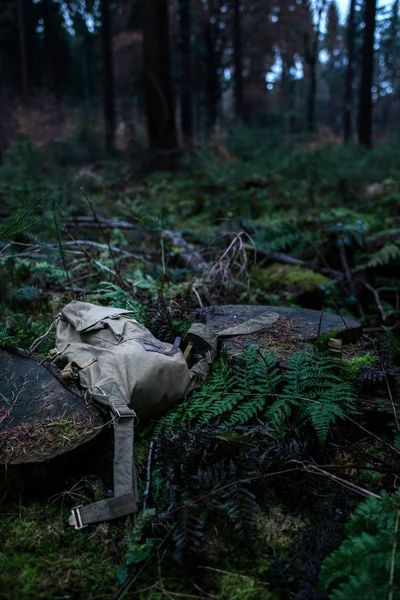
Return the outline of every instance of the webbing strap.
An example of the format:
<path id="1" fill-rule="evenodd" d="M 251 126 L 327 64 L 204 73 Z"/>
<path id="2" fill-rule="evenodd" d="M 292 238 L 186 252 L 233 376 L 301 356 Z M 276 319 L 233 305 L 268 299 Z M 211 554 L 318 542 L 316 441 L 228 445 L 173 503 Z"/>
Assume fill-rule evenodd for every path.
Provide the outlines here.
<path id="1" fill-rule="evenodd" d="M 114 487 L 114 498 L 102 500 L 89 505 L 75 507 L 72 511 L 70 522 L 77 530 L 96 522 L 109 520 L 135 512 L 137 508 L 138 495 L 136 471 L 133 452 L 134 432 L 134 420 L 136 413 L 125 404 L 122 400 L 113 398 L 107 402 L 114 419 L 114 463 L 113 467 Z M 102 396 L 102 404 L 104 401 L 106 396 Z"/>

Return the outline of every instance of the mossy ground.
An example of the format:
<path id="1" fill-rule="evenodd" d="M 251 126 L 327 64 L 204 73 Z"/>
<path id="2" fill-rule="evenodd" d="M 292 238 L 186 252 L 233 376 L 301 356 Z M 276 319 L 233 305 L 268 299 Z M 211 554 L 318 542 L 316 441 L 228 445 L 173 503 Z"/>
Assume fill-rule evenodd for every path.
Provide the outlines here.
<path id="1" fill-rule="evenodd" d="M 228 163 L 204 152 L 191 158 L 189 167 L 180 173 L 156 173 L 145 182 L 125 181 L 133 166 L 118 159 L 100 165 L 101 184 L 60 164 L 25 140 L 5 156 L 0 175 L 6 212 L 10 213 L 42 196 L 46 198 L 35 210 L 28 230 L 15 234 L 16 246 L 3 247 L 0 262 L 0 341 L 25 351 L 36 338 L 45 332 L 52 318 L 70 299 L 98 300 L 100 281 L 125 286 L 133 300 L 146 305 L 157 335 L 183 333 L 189 322 L 187 312 L 179 309 L 186 301 L 191 309 L 199 304 L 195 290 L 203 303 L 252 302 L 328 309 L 359 320 L 361 302 L 367 325 L 380 326 L 381 316 L 374 297 L 363 284 L 366 261 L 375 261 L 377 267 L 368 266 L 367 279 L 379 291 L 388 326 L 397 319 L 398 288 L 396 262 L 388 255 L 383 261 L 380 240 L 393 226 L 393 214 L 398 214 L 400 181 L 398 143 L 381 143 L 370 153 L 354 146 L 311 149 L 303 144 L 279 144 L 267 133 L 258 145 L 253 134 L 236 132 L 227 143 L 233 159 Z M 322 477 L 288 478 L 269 493 L 258 516 L 255 552 L 248 552 L 237 538 L 232 523 L 211 521 L 201 545 L 205 559 L 195 572 L 173 561 L 164 546 L 157 549 L 150 563 L 126 564 L 129 534 L 133 526 L 130 518 L 76 532 L 66 524 L 71 505 L 105 496 L 112 483 L 112 458 L 101 467 L 90 497 L 73 498 L 70 487 L 60 487 L 61 497 L 35 500 L 27 493 L 0 498 L 0 597 L 9 600 L 112 598 L 122 582 L 116 575 L 126 568 L 134 580 L 124 597 L 154 600 L 209 597 L 218 600 L 286 600 L 300 593 L 319 598 L 318 571 L 323 557 L 341 542 L 342 527 L 359 498 Z M 298 447 L 310 445 L 314 461 L 336 465 L 341 476 L 369 486 L 374 492 L 395 486 L 393 451 L 354 426 L 337 424 L 326 448 L 320 448 L 307 430 L 295 422 L 292 429 Z M 186 264 L 179 250 L 162 233 L 167 229 L 182 232 L 184 238 L 195 245 L 211 268 L 224 254 L 237 232 L 244 229 L 260 249 L 289 255 L 322 267 L 325 258 L 333 269 L 342 270 L 337 248 L 344 246 L 350 270 L 355 274 L 355 292 L 350 290 L 345 277 L 329 278 L 308 269 L 261 261 L 251 249 L 226 255 L 222 279 L 209 282 Z M 128 221 L 136 226 L 128 230 L 94 231 L 70 229 L 70 234 L 102 245 L 96 248 L 59 247 L 72 240 L 61 227 L 70 216 L 93 215 L 81 189 L 83 180 L 97 216 Z M 372 366 L 370 358 L 355 358 L 366 349 L 356 344 L 343 350 L 344 363 L 352 381 L 362 368 Z M 362 201 L 365 186 L 391 176 L 394 183 L 374 204 Z M 142 491 L 144 487 L 148 442 L 138 439 L 135 448 Z M 381 439 L 395 445 L 396 432 L 385 422 Z M 163 479 L 153 480 L 153 499 L 163 492 Z M 55 343 L 51 337 L 37 349 L 43 357 Z M 296 349 L 282 342 L 278 352 L 288 358 Z M 335 454 L 330 441 L 346 446 L 346 453 Z M 374 401 L 387 403 L 384 393 L 373 395 Z M 268 185 L 255 186 L 261 172 Z M 380 472 L 377 459 L 384 461 L 388 472 Z M 393 343 L 392 358 L 399 355 L 398 345 Z M 363 460 L 356 454 L 361 450 L 369 456 Z M 86 458 L 80 469 L 87 470 Z M 245 450 L 247 441 L 240 432 Z"/>

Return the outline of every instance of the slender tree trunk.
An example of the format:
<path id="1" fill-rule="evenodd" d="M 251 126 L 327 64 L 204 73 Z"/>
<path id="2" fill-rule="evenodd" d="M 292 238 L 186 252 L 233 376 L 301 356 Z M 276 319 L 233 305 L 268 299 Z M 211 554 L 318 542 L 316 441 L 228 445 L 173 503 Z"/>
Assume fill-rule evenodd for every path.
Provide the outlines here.
<path id="1" fill-rule="evenodd" d="M 20 47 L 21 69 L 21 81 L 22 97 L 24 102 L 26 102 L 28 94 L 28 77 L 27 64 L 26 41 L 25 25 L 24 12 L 24 0 L 18 0 L 18 15 L 19 27 Z"/>
<path id="2" fill-rule="evenodd" d="M 344 142 L 347 143 L 350 141 L 352 133 L 353 96 L 353 76 L 354 72 L 353 67 L 354 62 L 355 36 L 355 0 L 351 0 L 349 12 L 347 32 L 347 65 L 345 86 L 344 107 L 343 121 L 344 135 Z"/>
<path id="3" fill-rule="evenodd" d="M 237 119 L 240 120 L 243 118 L 243 75 L 242 71 L 243 67 L 242 53 L 241 19 L 240 8 L 240 0 L 234 0 L 234 33 L 233 37 L 234 51 L 234 71 L 235 93 L 235 114 Z"/>
<path id="4" fill-rule="evenodd" d="M 362 60 L 361 82 L 360 87 L 359 110 L 358 137 L 359 143 L 368 148 L 372 148 L 372 95 L 373 77 L 374 55 L 375 24 L 376 16 L 376 0 L 365 0 L 365 21 Z"/>
<path id="5" fill-rule="evenodd" d="M 116 120 L 115 115 L 114 92 L 113 64 L 112 59 L 111 30 L 110 0 L 101 0 L 101 24 L 102 46 L 103 72 L 103 104 L 105 131 L 105 145 L 107 151 L 112 151 L 115 146 L 115 132 Z"/>
<path id="6" fill-rule="evenodd" d="M 205 26 L 206 51 L 207 53 L 207 86 L 206 90 L 207 98 L 207 129 L 208 131 L 212 130 L 216 123 L 218 111 L 217 108 L 219 95 L 218 90 L 217 58 L 215 44 L 215 39 L 213 29 L 213 25 L 209 20 Z"/>
<path id="7" fill-rule="evenodd" d="M 180 93 L 181 115 L 181 122 L 182 136 L 184 145 L 191 146 L 193 142 L 193 100 L 192 77 L 192 59 L 191 36 L 192 25 L 190 0 L 179 0 L 180 14 L 180 40 L 181 62 L 181 86 Z"/>
<path id="8" fill-rule="evenodd" d="M 177 143 L 173 95 L 171 78 L 170 59 L 168 0 L 144 0 L 144 60 L 147 120 L 150 145 L 153 150 L 167 149 L 172 150 L 177 148 Z"/>
<path id="9" fill-rule="evenodd" d="M 307 107 L 307 115 L 308 131 L 313 132 L 315 128 L 315 110 L 317 90 L 317 69 L 319 61 L 319 47 L 320 37 L 321 21 L 327 0 L 320 0 L 318 8 L 317 24 L 311 44 L 311 48 L 308 52 L 308 62 L 310 66 L 310 80 Z"/>
<path id="10" fill-rule="evenodd" d="M 315 40 L 313 44 L 313 47 L 311 59 L 309 62 L 310 66 L 310 77 L 308 97 L 307 106 L 307 119 L 308 131 L 312 133 L 315 129 L 315 107 L 316 101 L 317 83 L 316 72 L 317 64 L 318 42 Z"/>
<path id="11" fill-rule="evenodd" d="M 391 75 L 393 91 L 393 96 L 397 96 L 397 84 L 398 62 L 398 55 L 399 43 L 398 36 L 399 32 L 398 30 L 399 8 L 399 0 L 395 0 L 393 4 L 393 12 L 391 29 L 392 45 L 391 43 L 392 49 L 391 47 L 392 60 Z"/>

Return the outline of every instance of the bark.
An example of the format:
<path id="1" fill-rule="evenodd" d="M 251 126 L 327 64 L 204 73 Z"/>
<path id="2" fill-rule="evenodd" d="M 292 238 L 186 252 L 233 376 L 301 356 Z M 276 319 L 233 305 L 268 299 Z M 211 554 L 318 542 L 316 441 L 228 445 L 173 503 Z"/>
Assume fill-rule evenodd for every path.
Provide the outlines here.
<path id="1" fill-rule="evenodd" d="M 207 87 L 206 91 L 207 97 L 207 129 L 208 131 L 212 130 L 215 125 L 217 120 L 219 91 L 217 86 L 219 85 L 217 67 L 217 56 L 215 44 L 214 28 L 212 23 L 208 21 L 205 26 L 206 53 L 207 57 L 206 61 L 207 67 Z"/>
<path id="2" fill-rule="evenodd" d="M 108 151 L 112 151 L 115 146 L 115 120 L 114 85 L 112 56 L 111 31 L 110 0 L 101 0 L 101 24 L 102 46 L 103 72 L 103 109 L 105 129 L 105 146 Z"/>
<path id="3" fill-rule="evenodd" d="M 310 66 L 310 80 L 308 96 L 307 107 L 307 115 L 308 131 L 313 132 L 315 128 L 315 106 L 317 85 L 316 76 L 317 57 L 318 47 L 318 43 L 314 40 L 313 47 L 312 56 L 309 62 Z"/>
<path id="4" fill-rule="evenodd" d="M 181 115 L 181 123 L 182 137 L 184 145 L 191 146 L 193 141 L 193 115 L 192 60 L 191 35 L 192 26 L 191 9 L 190 0 L 179 0 L 180 16 L 180 41 L 181 63 L 181 80 L 180 93 Z"/>
<path id="5" fill-rule="evenodd" d="M 177 142 L 174 112 L 174 104 L 171 77 L 168 0 L 147 0 L 144 4 L 144 33 L 143 40 L 147 122 L 150 145 L 152 150 L 173 150 L 177 148 Z"/>
<path id="6" fill-rule="evenodd" d="M 349 143 L 352 133 L 353 96 L 353 83 L 354 71 L 353 67 L 354 63 L 355 39 L 355 0 L 351 0 L 350 4 L 347 33 L 347 59 L 348 61 L 346 73 L 343 122 L 344 130 L 344 142 Z"/>
<path id="7" fill-rule="evenodd" d="M 373 77 L 374 55 L 375 24 L 376 16 L 376 0 L 366 0 L 365 5 L 365 21 L 362 60 L 362 65 L 360 91 L 359 107 L 358 139 L 360 144 L 368 148 L 372 148 L 372 93 Z"/>
<path id="8" fill-rule="evenodd" d="M 326 0 L 321 0 L 318 10 L 317 23 L 313 38 L 311 42 L 311 47 L 308 52 L 308 59 L 307 61 L 310 67 L 310 78 L 307 105 L 307 117 L 308 131 L 313 132 L 315 128 L 315 111 L 317 88 L 317 70 L 319 53 L 321 20 L 326 4 Z"/>
<path id="9" fill-rule="evenodd" d="M 26 102 L 28 94 L 28 76 L 27 65 L 26 42 L 25 22 L 24 13 L 24 5 L 23 0 L 19 0 L 18 5 L 18 15 L 19 27 L 20 47 L 21 69 L 21 77 L 22 97 L 24 102 Z"/>
<path id="10" fill-rule="evenodd" d="M 243 117 L 243 78 L 242 65 L 243 61 L 242 57 L 243 53 L 242 43 L 241 26 L 240 0 L 234 0 L 234 33 L 233 37 L 234 49 L 234 71 L 235 93 L 235 110 L 236 118 L 240 121 Z"/>

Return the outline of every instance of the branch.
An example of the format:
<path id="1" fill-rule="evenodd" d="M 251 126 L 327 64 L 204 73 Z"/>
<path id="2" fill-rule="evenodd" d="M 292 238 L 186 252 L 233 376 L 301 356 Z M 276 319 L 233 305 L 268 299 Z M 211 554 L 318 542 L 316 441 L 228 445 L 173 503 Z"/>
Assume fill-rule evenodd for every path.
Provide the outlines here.
<path id="1" fill-rule="evenodd" d="M 95 219 L 90 216 L 82 216 L 78 217 L 69 217 L 64 224 L 63 227 L 65 229 L 69 227 L 94 228 L 97 229 L 133 229 L 136 227 L 133 224 L 125 221 L 114 221 L 110 219 L 105 219 L 99 218 Z"/>
<path id="2" fill-rule="evenodd" d="M 273 261 L 281 263 L 304 267 L 312 270 L 332 277 L 339 278 L 343 278 L 343 273 L 327 267 L 318 267 L 313 263 L 296 258 L 284 253 L 280 253 L 261 248 L 256 247 L 250 244 L 244 244 L 243 247 L 247 250 L 251 250 L 261 256 L 268 258 Z"/>

